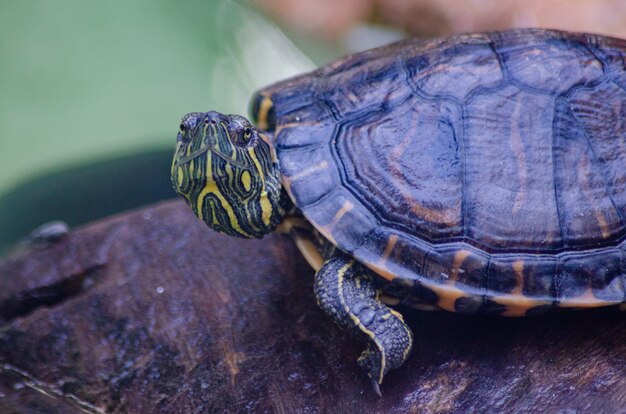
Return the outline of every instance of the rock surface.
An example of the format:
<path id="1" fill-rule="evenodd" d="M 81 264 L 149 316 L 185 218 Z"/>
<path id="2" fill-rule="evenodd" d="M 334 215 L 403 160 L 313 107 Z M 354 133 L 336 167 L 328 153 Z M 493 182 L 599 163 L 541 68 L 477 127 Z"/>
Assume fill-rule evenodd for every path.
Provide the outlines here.
<path id="1" fill-rule="evenodd" d="M 620 412 L 626 411 L 626 318 L 614 309 L 563 313 L 524 319 L 463 316 L 440 312 L 405 312 L 416 336 L 416 347 L 406 366 L 388 375 L 379 399 L 355 364 L 361 347 L 350 342 L 316 308 L 312 293 L 313 273 L 286 236 L 272 235 L 261 240 L 238 240 L 210 232 L 180 201 L 165 203 L 112 218 L 78 229 L 51 245 L 26 247 L 0 262 L 0 413 L 110 413 L 301 412 L 409 412 L 432 413 L 503 412 Z"/>

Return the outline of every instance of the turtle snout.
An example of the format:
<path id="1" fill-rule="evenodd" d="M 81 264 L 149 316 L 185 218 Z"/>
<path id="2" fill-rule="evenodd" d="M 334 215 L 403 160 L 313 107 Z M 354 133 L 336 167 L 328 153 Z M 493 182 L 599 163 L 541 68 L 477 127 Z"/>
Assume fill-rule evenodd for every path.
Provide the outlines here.
<path id="1" fill-rule="evenodd" d="M 204 118 L 204 122 L 208 124 L 216 125 L 220 122 L 223 122 L 227 120 L 225 115 L 215 111 L 210 111 L 205 114 Z"/>
<path id="2" fill-rule="evenodd" d="M 210 111 L 205 113 L 201 112 L 195 112 L 189 113 L 184 116 L 181 121 L 180 129 L 183 131 L 190 131 L 194 130 L 198 126 L 203 124 L 207 125 L 210 124 L 215 125 L 219 123 L 227 120 L 225 115 L 215 111 Z"/>

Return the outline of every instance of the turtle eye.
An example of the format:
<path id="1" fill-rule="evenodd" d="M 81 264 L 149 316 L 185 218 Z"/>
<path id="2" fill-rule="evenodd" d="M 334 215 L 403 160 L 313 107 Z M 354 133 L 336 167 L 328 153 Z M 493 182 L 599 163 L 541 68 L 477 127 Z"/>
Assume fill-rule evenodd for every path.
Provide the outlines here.
<path id="1" fill-rule="evenodd" d="M 252 134 L 252 131 L 250 127 L 246 127 L 244 130 L 243 137 L 245 142 L 249 141 Z"/>
<path id="2" fill-rule="evenodd" d="M 181 141 L 186 142 L 188 139 L 188 135 L 186 129 L 186 125 L 183 123 L 181 123 L 179 127 L 179 132 L 177 138 L 178 141 Z"/>

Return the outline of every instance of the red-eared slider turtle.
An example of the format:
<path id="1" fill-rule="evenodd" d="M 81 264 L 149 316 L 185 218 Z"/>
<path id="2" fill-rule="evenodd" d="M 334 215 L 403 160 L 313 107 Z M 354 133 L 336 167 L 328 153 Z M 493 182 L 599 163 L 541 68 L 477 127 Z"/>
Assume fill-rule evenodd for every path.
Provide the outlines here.
<path id="1" fill-rule="evenodd" d="M 626 226 L 626 41 L 594 35 L 542 30 L 514 30 L 505 32 L 461 35 L 429 41 L 409 40 L 349 56 L 309 73 L 263 88 L 252 97 L 251 110 L 256 127 L 243 117 L 212 112 L 188 113 L 181 122 L 172 169 L 172 183 L 198 216 L 216 231 L 240 237 L 261 237 L 286 221 L 308 261 L 316 268 L 315 294 L 320 307 L 342 327 L 368 344 L 358 362 L 378 387 L 387 371 L 403 364 L 412 347 L 412 334 L 399 314 L 380 299 L 463 313 L 485 312 L 517 317 L 554 308 L 587 308 L 619 304 L 625 302 Z"/>

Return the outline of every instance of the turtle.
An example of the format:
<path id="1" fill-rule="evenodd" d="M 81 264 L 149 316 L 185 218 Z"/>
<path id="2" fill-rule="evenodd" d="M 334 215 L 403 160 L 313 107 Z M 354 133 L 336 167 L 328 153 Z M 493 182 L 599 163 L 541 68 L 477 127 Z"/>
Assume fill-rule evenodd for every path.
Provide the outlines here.
<path id="1" fill-rule="evenodd" d="M 253 95 L 250 105 L 251 118 L 212 111 L 187 113 L 181 120 L 171 172 L 173 186 L 200 219 L 217 232 L 245 238 L 260 238 L 276 229 L 291 233 L 306 260 L 315 268 L 314 295 L 321 310 L 366 347 L 357 362 L 369 377 L 378 395 L 385 373 L 402 365 L 410 354 L 414 336 L 398 310 L 418 309 L 517 316 L 533 315 L 559 308 L 589 308 L 624 304 L 626 300 L 626 40 L 598 35 L 539 29 L 519 29 L 506 31 L 462 34 L 432 39 L 409 39 L 347 56 L 310 72 L 262 88 Z"/>

